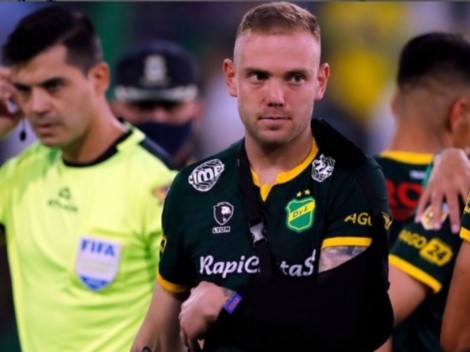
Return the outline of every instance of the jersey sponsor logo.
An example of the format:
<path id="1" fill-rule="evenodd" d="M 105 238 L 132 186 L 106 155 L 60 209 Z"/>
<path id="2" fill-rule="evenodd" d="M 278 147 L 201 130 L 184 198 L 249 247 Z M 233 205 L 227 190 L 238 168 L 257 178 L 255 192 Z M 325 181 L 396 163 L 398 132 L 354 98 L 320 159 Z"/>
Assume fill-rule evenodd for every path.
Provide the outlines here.
<path id="1" fill-rule="evenodd" d="M 413 215 L 414 211 L 417 206 L 419 198 L 422 192 L 422 185 L 419 183 L 407 182 L 403 182 L 396 184 L 390 179 L 386 179 L 386 184 L 390 207 L 391 209 L 393 218 L 399 221 L 404 221 L 408 219 Z"/>
<path id="2" fill-rule="evenodd" d="M 371 228 L 372 224 L 371 215 L 367 212 L 362 212 L 360 213 L 354 213 L 349 215 L 344 218 L 344 222 L 351 222 L 351 223 L 363 226 L 370 226 Z M 392 219 L 387 213 L 383 212 L 382 211 L 382 216 L 384 220 L 384 225 L 385 229 L 389 229 L 392 223 Z"/>
<path id="3" fill-rule="evenodd" d="M 256 256 L 245 257 L 243 254 L 238 261 L 216 261 L 212 255 L 200 257 L 200 264 L 199 273 L 202 275 L 221 275 L 224 279 L 230 274 L 240 274 L 244 273 L 253 274 L 257 273 L 259 269 L 259 258 Z"/>
<path id="4" fill-rule="evenodd" d="M 229 261 L 216 261 L 212 255 L 200 257 L 200 262 L 199 273 L 202 275 L 209 275 L 207 276 L 219 275 L 223 278 L 233 274 L 255 274 L 259 272 L 259 258 L 255 255 L 248 257 L 242 255 L 239 260 Z M 287 276 L 294 277 L 301 277 L 312 276 L 314 272 L 315 255 L 316 251 L 313 250 L 312 255 L 306 258 L 302 263 L 290 264 L 283 260 L 279 265 L 280 270 Z"/>
<path id="5" fill-rule="evenodd" d="M 213 159 L 206 162 L 200 165 L 194 169 L 188 178 L 188 182 L 197 190 L 201 192 L 206 192 L 210 190 L 216 183 L 220 176 L 224 170 L 225 166 L 221 161 L 217 159 Z"/>
<path id="6" fill-rule="evenodd" d="M 442 266 L 449 262 L 453 256 L 453 251 L 451 247 L 447 244 L 437 238 L 433 238 L 419 252 L 421 257 L 430 262 L 438 266 Z"/>
<path id="7" fill-rule="evenodd" d="M 78 208 L 72 201 L 72 197 L 70 189 L 68 187 L 64 187 L 60 189 L 59 190 L 56 198 L 49 199 L 47 204 L 48 206 L 71 212 L 78 212 Z"/>
<path id="8" fill-rule="evenodd" d="M 420 235 L 420 234 L 407 230 L 403 230 L 399 233 L 398 240 L 399 240 L 407 244 L 408 245 L 413 247 L 419 249 L 423 248 L 427 243 L 428 242 L 426 238 L 426 237 Z"/>
<path id="9" fill-rule="evenodd" d="M 232 217 L 234 212 L 234 207 L 230 203 L 223 201 L 225 202 L 220 202 L 213 207 L 213 210 L 214 218 L 217 222 L 217 223 L 221 225 L 225 225 Z"/>
<path id="10" fill-rule="evenodd" d="M 435 216 L 431 206 L 428 206 L 424 212 L 420 219 L 420 221 L 422 225 L 426 230 L 430 230 L 434 229 L 433 223 Z M 440 218 L 439 220 L 441 224 L 445 221 L 449 213 L 448 207 L 446 203 L 445 202 L 442 206 L 440 214 L 439 213 Z"/>
<path id="11" fill-rule="evenodd" d="M 424 170 L 410 170 L 409 175 L 411 179 L 418 180 L 424 180 L 424 179 L 426 175 L 426 171 Z"/>
<path id="12" fill-rule="evenodd" d="M 312 227 L 313 223 L 315 208 L 316 204 L 314 199 L 311 197 L 306 197 L 302 199 L 294 199 L 289 202 L 285 208 L 287 214 L 286 219 L 286 224 L 289 229 L 298 233 L 302 232 Z"/>
<path id="13" fill-rule="evenodd" d="M 333 158 L 321 154 L 319 159 L 315 159 L 312 163 L 312 177 L 315 181 L 322 182 L 326 179 L 332 175 L 334 169 L 335 161 Z"/>
<path id="14" fill-rule="evenodd" d="M 97 291 L 107 286 L 115 279 L 119 267 L 121 251 L 121 244 L 111 241 L 88 236 L 82 236 L 79 241 L 75 269 L 78 276 L 84 285 L 93 291 Z"/>
<path id="15" fill-rule="evenodd" d="M 220 202 L 213 207 L 213 216 L 217 223 L 222 226 L 217 226 L 212 228 L 212 233 L 215 234 L 228 233 L 232 230 L 230 226 L 223 226 L 232 218 L 234 211 L 234 207 L 230 203 L 223 201 L 225 202 Z"/>
<path id="16" fill-rule="evenodd" d="M 349 222 L 363 226 L 372 226 L 370 214 L 366 212 L 363 212 L 359 213 L 354 213 L 349 215 L 345 217 L 344 222 Z"/>
<path id="17" fill-rule="evenodd" d="M 281 270 L 286 276 L 295 277 L 301 277 L 312 276 L 314 272 L 315 255 L 316 253 L 315 249 L 314 249 L 311 256 L 307 257 L 302 264 L 288 264 L 284 259 L 279 266 Z"/>

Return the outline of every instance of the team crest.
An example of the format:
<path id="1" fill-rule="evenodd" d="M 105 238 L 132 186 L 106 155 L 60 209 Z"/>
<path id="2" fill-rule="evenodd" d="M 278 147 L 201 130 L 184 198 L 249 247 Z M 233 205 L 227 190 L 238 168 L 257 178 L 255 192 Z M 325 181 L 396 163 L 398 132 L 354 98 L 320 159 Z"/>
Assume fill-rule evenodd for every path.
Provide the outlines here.
<path id="1" fill-rule="evenodd" d="M 77 254 L 75 268 L 77 274 L 82 283 L 91 290 L 97 291 L 109 285 L 115 278 L 118 272 L 120 262 L 121 244 L 107 240 L 86 236 L 82 236 L 78 244 Z"/>
<path id="2" fill-rule="evenodd" d="M 319 158 L 320 159 L 315 159 L 312 163 L 312 178 L 317 181 L 319 182 L 323 182 L 326 178 L 330 177 L 334 169 L 335 161 L 333 158 L 326 156 L 322 153 Z"/>
<path id="3" fill-rule="evenodd" d="M 285 208 L 287 215 L 287 219 L 286 224 L 289 229 L 298 233 L 299 233 L 311 228 L 313 224 L 316 203 L 314 198 L 310 197 L 299 199 L 294 199 L 289 202 Z"/>
<path id="4" fill-rule="evenodd" d="M 194 169 L 188 178 L 188 182 L 197 190 L 201 192 L 206 192 L 210 190 L 217 182 L 225 167 L 221 161 L 217 159 L 212 159 L 200 165 Z"/>
<path id="5" fill-rule="evenodd" d="M 425 230 L 434 230 L 433 223 L 435 216 L 431 206 L 428 206 L 422 215 L 420 219 L 420 221 Z M 446 219 L 449 213 L 447 204 L 444 203 L 441 210 L 440 215 L 439 213 L 440 219 L 440 223 L 442 224 Z"/>

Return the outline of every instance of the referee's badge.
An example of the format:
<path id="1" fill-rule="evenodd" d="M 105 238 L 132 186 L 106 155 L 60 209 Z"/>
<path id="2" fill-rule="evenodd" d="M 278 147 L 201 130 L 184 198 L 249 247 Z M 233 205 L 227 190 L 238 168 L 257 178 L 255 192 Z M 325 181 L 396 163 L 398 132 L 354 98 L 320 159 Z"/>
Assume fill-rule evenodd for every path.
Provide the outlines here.
<path id="1" fill-rule="evenodd" d="M 83 236 L 79 239 L 75 269 L 77 274 L 82 283 L 88 288 L 94 291 L 97 291 L 109 285 L 115 278 L 118 272 L 121 252 L 121 244 L 108 240 L 87 236 Z"/>

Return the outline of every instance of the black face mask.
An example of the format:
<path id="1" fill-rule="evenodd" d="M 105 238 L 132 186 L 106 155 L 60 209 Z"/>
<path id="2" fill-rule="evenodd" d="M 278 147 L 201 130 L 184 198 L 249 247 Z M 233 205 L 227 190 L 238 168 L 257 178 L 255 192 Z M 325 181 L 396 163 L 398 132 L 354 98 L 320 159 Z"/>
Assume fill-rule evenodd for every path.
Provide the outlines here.
<path id="1" fill-rule="evenodd" d="M 172 124 L 150 121 L 151 122 L 136 123 L 135 126 L 147 135 L 151 139 L 158 144 L 173 157 L 177 153 L 184 143 L 192 137 L 191 121 L 183 124 Z"/>

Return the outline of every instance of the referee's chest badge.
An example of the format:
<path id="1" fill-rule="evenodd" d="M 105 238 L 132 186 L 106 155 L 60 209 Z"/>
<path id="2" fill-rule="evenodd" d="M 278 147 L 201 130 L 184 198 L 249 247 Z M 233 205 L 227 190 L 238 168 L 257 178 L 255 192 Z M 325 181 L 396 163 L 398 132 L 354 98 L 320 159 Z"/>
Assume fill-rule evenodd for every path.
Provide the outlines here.
<path id="1" fill-rule="evenodd" d="M 88 236 L 82 236 L 79 241 L 75 268 L 77 275 L 83 284 L 93 291 L 97 291 L 109 285 L 115 278 L 118 272 L 121 252 L 121 244 L 111 241 Z"/>
<path id="2" fill-rule="evenodd" d="M 304 198 L 298 199 L 293 199 L 287 204 L 285 208 L 286 212 L 286 223 L 287 227 L 291 230 L 299 233 L 311 228 L 313 224 L 316 203 L 313 197 L 309 196 Z"/>

